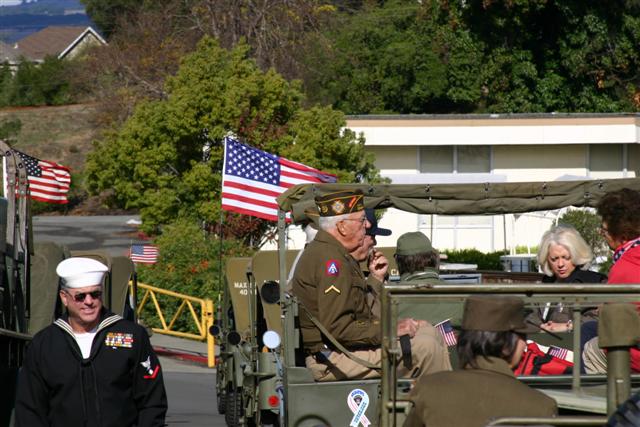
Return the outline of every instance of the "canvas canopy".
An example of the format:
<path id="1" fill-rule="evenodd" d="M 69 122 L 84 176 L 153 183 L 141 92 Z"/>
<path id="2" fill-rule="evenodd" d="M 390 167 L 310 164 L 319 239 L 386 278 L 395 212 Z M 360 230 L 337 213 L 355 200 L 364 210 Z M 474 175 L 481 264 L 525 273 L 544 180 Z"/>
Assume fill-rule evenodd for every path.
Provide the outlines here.
<path id="1" fill-rule="evenodd" d="M 488 215 L 529 212 L 551 210 L 569 206 L 580 207 L 584 206 L 595 207 L 600 199 L 607 193 L 625 188 L 640 191 L 640 178 L 626 178 L 622 179 L 604 179 L 540 182 L 446 184 L 304 184 L 293 187 L 281 194 L 277 200 L 280 209 L 287 212 L 291 210 L 294 223 L 306 220 L 304 210 L 314 205 L 314 197 L 337 191 L 361 189 L 365 195 L 365 207 L 382 209 L 392 207 L 405 211 L 422 214 L 457 215 Z"/>

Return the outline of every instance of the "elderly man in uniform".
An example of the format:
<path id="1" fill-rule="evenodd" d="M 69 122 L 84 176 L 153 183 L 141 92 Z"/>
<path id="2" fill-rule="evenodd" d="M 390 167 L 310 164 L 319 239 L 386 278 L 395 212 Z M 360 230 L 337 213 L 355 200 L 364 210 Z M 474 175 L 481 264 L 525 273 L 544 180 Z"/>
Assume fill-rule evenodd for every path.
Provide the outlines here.
<path id="1" fill-rule="evenodd" d="M 411 396 L 414 406 L 403 427 L 447 427 L 454 426 L 477 427 L 485 426 L 492 418 L 513 416 L 534 417 L 551 417 L 557 414 L 557 406 L 554 399 L 520 382 L 514 375 L 512 370 L 519 363 L 526 345 L 526 333 L 538 330 L 525 322 L 524 300 L 514 297 L 482 296 L 471 296 L 465 302 L 461 332 L 458 338 L 457 348 L 461 369 L 454 371 L 422 376 L 412 390 Z"/>
<path id="2" fill-rule="evenodd" d="M 68 313 L 37 334 L 28 349 L 19 378 L 15 410 L 16 427 L 83 427 L 90 426 L 113 427 L 164 427 L 167 402 L 161 369 L 144 328 L 106 310 L 102 305 L 103 279 L 108 267 L 92 258 L 68 258 L 59 264 L 56 270 L 63 282 L 59 295 Z"/>
<path id="3" fill-rule="evenodd" d="M 300 259 L 291 282 L 293 292 L 299 299 L 303 307 L 300 314 L 300 323 L 306 354 L 305 362 L 316 381 L 326 381 L 346 379 L 359 379 L 379 377 L 380 372 L 372 366 L 379 366 L 381 358 L 381 327 L 379 317 L 373 314 L 368 296 L 371 287 L 381 287 L 380 278 L 373 273 L 377 268 L 370 263 L 369 268 L 372 272 L 366 280 L 358 263 L 351 254 L 363 245 L 366 228 L 370 227 L 364 212 L 363 194 L 359 191 L 352 192 L 344 191 L 317 197 L 316 202 L 320 216 L 319 222 L 320 230 L 313 241 L 308 245 Z M 431 333 L 425 334 L 420 322 L 410 319 L 404 319 L 398 323 L 398 334 L 411 336 L 412 356 L 410 366 L 403 365 L 398 368 L 399 375 L 415 377 L 425 372 L 434 372 L 451 369 L 448 353 L 441 340 L 436 339 Z M 350 353 L 352 357 L 339 350 L 311 319 L 309 314 Z"/>

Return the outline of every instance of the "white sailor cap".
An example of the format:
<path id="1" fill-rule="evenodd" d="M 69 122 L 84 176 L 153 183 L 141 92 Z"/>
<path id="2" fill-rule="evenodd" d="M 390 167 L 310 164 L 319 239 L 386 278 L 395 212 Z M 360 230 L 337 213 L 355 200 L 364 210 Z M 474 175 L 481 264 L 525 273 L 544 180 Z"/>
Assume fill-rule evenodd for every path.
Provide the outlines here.
<path id="1" fill-rule="evenodd" d="M 101 285 L 105 274 L 108 270 L 108 267 L 96 260 L 90 258 L 78 257 L 73 257 L 64 260 L 58 264 L 56 271 L 57 275 L 62 279 L 65 287 L 72 288 L 77 288 Z"/>

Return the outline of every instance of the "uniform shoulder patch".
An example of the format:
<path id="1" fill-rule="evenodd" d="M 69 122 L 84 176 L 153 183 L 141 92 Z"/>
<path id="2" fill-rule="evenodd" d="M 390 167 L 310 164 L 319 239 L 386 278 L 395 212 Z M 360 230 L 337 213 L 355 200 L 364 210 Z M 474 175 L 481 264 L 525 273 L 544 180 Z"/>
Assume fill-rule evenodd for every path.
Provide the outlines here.
<path id="1" fill-rule="evenodd" d="M 327 276 L 331 276 L 334 277 L 339 276 L 340 268 L 340 262 L 337 260 L 332 260 L 334 259 L 326 261 L 326 265 L 325 272 Z"/>

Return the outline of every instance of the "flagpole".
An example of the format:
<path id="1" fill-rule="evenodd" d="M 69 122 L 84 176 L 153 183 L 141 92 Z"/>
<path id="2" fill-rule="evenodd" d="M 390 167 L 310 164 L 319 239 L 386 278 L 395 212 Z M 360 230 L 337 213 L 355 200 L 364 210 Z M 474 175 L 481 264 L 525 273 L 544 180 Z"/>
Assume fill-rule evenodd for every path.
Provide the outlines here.
<path id="1" fill-rule="evenodd" d="M 131 303 L 134 314 L 134 321 L 138 324 L 137 301 L 137 263 L 132 261 L 133 265 L 132 295 Z M 130 238 L 129 259 L 131 260 L 133 242 Z"/>

